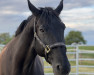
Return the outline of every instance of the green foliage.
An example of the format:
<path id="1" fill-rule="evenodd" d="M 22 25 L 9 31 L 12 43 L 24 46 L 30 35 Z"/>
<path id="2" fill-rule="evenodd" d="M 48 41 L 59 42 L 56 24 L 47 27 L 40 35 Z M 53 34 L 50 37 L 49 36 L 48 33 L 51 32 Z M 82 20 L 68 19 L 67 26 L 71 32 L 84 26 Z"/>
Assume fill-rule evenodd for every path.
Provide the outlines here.
<path id="1" fill-rule="evenodd" d="M 9 34 L 10 33 L 1 33 L 0 36 L 0 44 L 4 44 L 4 45 L 8 43 L 12 38 Z"/>
<path id="2" fill-rule="evenodd" d="M 73 43 L 77 43 L 82 42 L 80 43 L 86 44 L 86 40 L 84 40 L 84 37 L 83 37 L 81 32 L 79 31 L 70 31 L 66 37 L 65 38 L 66 43 L 67 45 L 71 45 Z"/>
<path id="3" fill-rule="evenodd" d="M 84 50 L 94 50 L 94 46 L 80 46 L 79 49 Z"/>

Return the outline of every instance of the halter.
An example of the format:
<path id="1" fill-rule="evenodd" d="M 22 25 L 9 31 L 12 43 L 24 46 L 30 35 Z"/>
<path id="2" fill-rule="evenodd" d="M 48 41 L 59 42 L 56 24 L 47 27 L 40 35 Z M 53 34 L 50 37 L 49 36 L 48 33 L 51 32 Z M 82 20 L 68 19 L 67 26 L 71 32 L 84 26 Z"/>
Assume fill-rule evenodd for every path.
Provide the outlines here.
<path id="1" fill-rule="evenodd" d="M 62 42 L 55 43 L 51 45 L 47 45 L 42 42 L 38 36 L 36 32 L 36 25 L 35 27 L 36 23 L 36 19 L 34 19 L 34 38 L 36 38 L 38 42 L 42 45 L 45 51 L 45 54 L 48 54 L 51 50 L 53 48 L 60 46 L 64 46 L 66 45 Z"/>

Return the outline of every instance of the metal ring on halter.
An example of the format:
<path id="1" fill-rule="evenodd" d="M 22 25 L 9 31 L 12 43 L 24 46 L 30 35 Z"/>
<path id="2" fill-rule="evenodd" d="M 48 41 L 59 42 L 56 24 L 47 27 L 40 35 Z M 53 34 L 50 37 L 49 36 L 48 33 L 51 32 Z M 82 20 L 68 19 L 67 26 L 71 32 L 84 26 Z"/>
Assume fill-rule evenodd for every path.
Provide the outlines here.
<path id="1" fill-rule="evenodd" d="M 49 53 L 51 49 L 50 49 L 49 45 L 46 45 L 45 51 L 48 53 Z"/>

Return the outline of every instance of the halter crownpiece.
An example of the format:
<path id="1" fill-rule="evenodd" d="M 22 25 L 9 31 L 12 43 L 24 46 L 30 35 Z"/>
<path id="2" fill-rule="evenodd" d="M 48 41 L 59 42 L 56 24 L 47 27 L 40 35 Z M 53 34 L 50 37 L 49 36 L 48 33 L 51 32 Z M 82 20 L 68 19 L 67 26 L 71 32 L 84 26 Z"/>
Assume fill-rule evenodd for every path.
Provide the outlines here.
<path id="1" fill-rule="evenodd" d="M 48 54 L 51 50 L 52 48 L 61 46 L 65 46 L 66 45 L 62 42 L 59 42 L 51 45 L 47 45 L 42 42 L 38 36 L 36 32 L 36 25 L 35 27 L 36 23 L 35 24 L 36 20 L 36 17 L 34 20 L 34 38 L 36 38 L 39 43 L 43 46 L 46 54 Z"/>

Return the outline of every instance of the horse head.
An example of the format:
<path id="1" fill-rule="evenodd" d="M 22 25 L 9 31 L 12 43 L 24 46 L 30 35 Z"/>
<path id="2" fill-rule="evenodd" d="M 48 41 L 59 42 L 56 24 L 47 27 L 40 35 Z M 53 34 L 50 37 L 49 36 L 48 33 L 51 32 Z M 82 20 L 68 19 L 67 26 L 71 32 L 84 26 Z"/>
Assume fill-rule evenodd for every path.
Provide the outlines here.
<path id="1" fill-rule="evenodd" d="M 64 37 L 65 24 L 63 23 L 59 17 L 61 10 L 62 12 L 63 6 L 63 0 L 61 0 L 60 4 L 58 5 L 56 9 L 52 9 L 51 7 L 40 8 L 40 9 L 37 8 L 28 0 L 28 5 L 30 10 L 34 16 L 34 27 L 33 31 L 34 29 L 35 47 L 34 45 L 35 50 L 37 53 L 39 55 L 45 58 L 48 63 L 52 65 L 54 74 L 57 75 L 68 75 L 70 71 L 70 64 L 67 57 L 66 52 L 66 47 Z"/>

